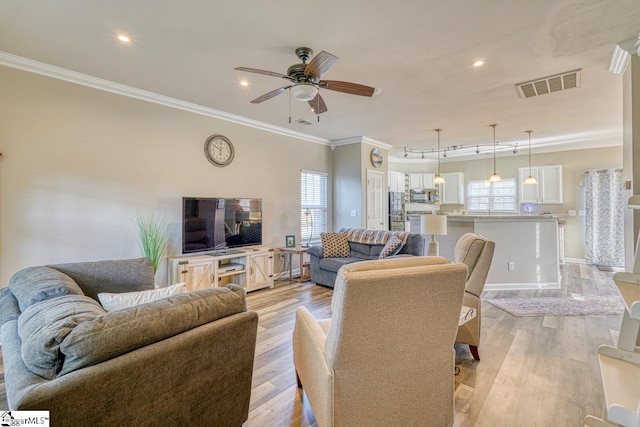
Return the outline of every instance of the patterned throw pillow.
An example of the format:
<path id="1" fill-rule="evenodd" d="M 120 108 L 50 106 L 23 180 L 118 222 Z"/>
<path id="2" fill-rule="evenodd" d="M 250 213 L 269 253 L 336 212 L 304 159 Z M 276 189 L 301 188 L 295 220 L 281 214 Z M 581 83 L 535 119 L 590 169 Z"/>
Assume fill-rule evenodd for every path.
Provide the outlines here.
<path id="1" fill-rule="evenodd" d="M 401 239 L 394 235 L 388 241 L 383 248 L 379 256 L 379 260 L 385 258 L 389 256 L 395 255 L 402 249 L 403 243 Z"/>
<path id="2" fill-rule="evenodd" d="M 350 247 L 347 239 L 347 235 L 343 233 L 320 233 L 323 248 L 323 252 L 322 254 L 323 258 L 348 258 L 350 255 Z"/>

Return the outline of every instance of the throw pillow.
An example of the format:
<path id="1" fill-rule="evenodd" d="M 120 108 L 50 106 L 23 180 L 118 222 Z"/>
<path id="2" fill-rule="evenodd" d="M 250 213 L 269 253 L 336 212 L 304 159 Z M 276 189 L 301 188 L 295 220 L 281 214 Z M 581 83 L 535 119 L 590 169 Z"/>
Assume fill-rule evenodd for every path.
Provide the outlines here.
<path id="1" fill-rule="evenodd" d="M 25 365 L 34 373 L 46 379 L 55 379 L 63 365 L 64 357 L 60 352 L 60 344 L 78 325 L 85 321 L 93 320 L 106 312 L 96 301 L 89 297 L 78 295 L 67 295 L 46 300 L 28 307 L 18 318 L 18 333 L 22 341 L 21 354 Z"/>
<path id="2" fill-rule="evenodd" d="M 322 257 L 325 258 L 348 258 L 350 255 L 350 246 L 345 233 L 320 233 L 323 248 Z"/>
<path id="3" fill-rule="evenodd" d="M 67 275 L 49 267 L 42 266 L 25 268 L 15 273 L 9 282 L 9 288 L 17 300 L 21 311 L 24 312 L 29 306 L 49 299 L 67 295 L 84 295 L 83 291 L 73 279 Z"/>
<path id="4" fill-rule="evenodd" d="M 106 311 L 114 311 L 139 305 L 175 295 L 186 293 L 186 283 L 179 283 L 171 286 L 151 290 L 123 293 L 99 293 L 98 296 L 100 303 Z"/>
<path id="5" fill-rule="evenodd" d="M 388 241 L 383 248 L 379 256 L 380 260 L 381 259 L 394 255 L 395 255 L 402 249 L 403 243 L 401 239 L 394 235 Z"/>

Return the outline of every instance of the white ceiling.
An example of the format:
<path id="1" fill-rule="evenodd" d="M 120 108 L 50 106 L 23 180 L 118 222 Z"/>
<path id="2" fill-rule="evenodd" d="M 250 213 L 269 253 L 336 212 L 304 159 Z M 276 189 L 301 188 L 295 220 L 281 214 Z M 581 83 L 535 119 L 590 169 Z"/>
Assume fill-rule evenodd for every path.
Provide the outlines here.
<path id="1" fill-rule="evenodd" d="M 364 136 L 392 145 L 391 157 L 402 158 L 402 147 L 430 150 L 436 146 L 435 128 L 442 128 L 442 147 L 492 143 L 490 123 L 497 123 L 497 140 L 503 144 L 519 142 L 526 145 L 526 129 L 534 129 L 533 146 L 547 150 L 622 144 L 622 77 L 607 71 L 614 44 L 638 37 L 640 26 L 640 0 L 464 0 L 446 1 L 424 0 L 353 0 L 308 2 L 297 0 L 248 1 L 92 0 L 88 1 L 52 0 L 4 0 L 0 2 L 0 51 L 165 95 L 330 140 Z M 289 97 L 285 94 L 256 105 L 248 101 L 287 83 L 277 78 L 234 71 L 236 65 L 286 73 L 287 67 L 298 62 L 293 50 L 300 45 L 327 51 L 341 58 L 322 78 L 355 82 L 381 88 L 382 93 L 369 98 L 322 90 L 328 109 L 318 123 L 304 103 L 293 101 L 292 119 L 305 118 L 314 125 L 289 124 Z M 575 69 L 582 69 L 582 87 L 528 99 L 519 98 L 515 84 Z M 129 46 L 115 40 L 115 33 L 126 33 L 133 40 Z M 470 66 L 478 58 L 487 62 L 481 69 Z M 251 83 L 248 89 L 237 84 L 244 77 Z"/>

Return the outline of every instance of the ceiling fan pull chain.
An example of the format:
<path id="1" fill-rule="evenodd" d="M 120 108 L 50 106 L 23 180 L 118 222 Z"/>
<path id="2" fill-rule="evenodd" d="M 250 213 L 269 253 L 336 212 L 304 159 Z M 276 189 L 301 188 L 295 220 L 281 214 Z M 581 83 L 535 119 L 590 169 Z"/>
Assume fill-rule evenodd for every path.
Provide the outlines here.
<path id="1" fill-rule="evenodd" d="M 291 91 L 289 91 L 289 124 L 291 124 Z"/>

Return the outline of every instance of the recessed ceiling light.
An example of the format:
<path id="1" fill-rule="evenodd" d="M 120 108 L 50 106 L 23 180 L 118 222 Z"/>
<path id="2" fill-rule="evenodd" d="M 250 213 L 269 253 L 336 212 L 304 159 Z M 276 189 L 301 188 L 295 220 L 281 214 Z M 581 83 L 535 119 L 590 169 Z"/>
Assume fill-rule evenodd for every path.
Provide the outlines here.
<path id="1" fill-rule="evenodd" d="M 479 67 L 483 65 L 484 65 L 484 61 L 480 60 L 478 60 L 473 63 L 474 68 L 475 67 Z"/>
<path id="2" fill-rule="evenodd" d="M 244 80 L 242 80 L 241 82 L 240 80 L 240 85 L 242 86 L 246 86 L 245 87 L 249 85 L 248 81 Z"/>
<path id="3" fill-rule="evenodd" d="M 118 35 L 117 36 L 118 40 L 119 40 L 124 43 L 130 43 L 130 38 L 125 35 L 121 34 L 120 34 Z"/>

